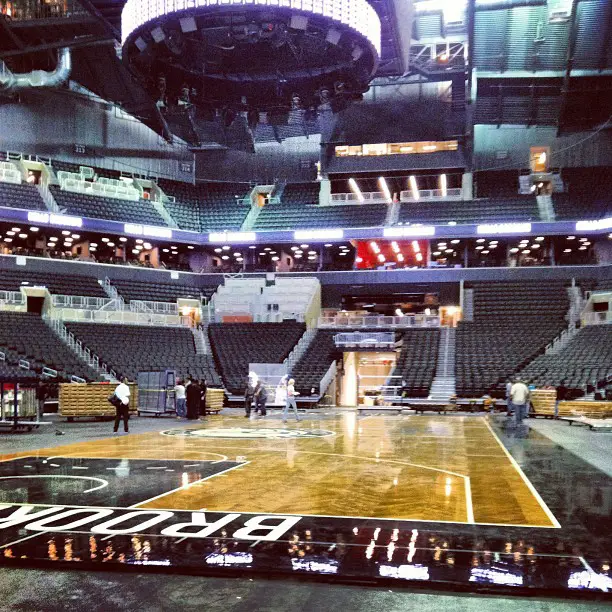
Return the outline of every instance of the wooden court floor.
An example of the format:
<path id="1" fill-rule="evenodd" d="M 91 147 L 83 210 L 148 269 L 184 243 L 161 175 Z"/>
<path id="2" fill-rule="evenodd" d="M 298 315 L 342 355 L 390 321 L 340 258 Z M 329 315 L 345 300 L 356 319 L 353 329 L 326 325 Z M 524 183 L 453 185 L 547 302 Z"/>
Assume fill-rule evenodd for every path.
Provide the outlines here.
<path id="1" fill-rule="evenodd" d="M 334 415 L 328 419 L 303 419 L 299 424 L 291 420 L 285 427 L 277 417 L 254 421 L 241 417 L 223 416 L 189 424 L 168 419 L 167 431 L 113 437 L 10 455 L 98 458 L 215 461 L 231 460 L 240 462 L 233 468 L 210 478 L 185 483 L 178 489 L 138 503 L 139 508 L 153 508 L 258 513 L 380 518 L 445 522 L 555 527 L 559 524 L 515 461 L 506 450 L 485 417 L 405 416 L 361 416 L 347 412 Z M 131 481 L 129 487 L 138 487 L 138 482 Z"/>

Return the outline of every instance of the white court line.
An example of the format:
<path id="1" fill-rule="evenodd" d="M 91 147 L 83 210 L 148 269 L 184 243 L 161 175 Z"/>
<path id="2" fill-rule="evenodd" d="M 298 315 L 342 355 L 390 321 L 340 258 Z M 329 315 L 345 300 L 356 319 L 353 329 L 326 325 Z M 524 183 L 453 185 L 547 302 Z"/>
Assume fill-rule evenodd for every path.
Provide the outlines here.
<path id="1" fill-rule="evenodd" d="M 247 461 L 248 462 L 241 463 L 221 472 L 208 476 L 188 484 L 184 486 L 181 486 L 169 491 L 167 491 L 154 497 L 144 500 L 132 505 L 128 508 L 138 508 L 144 504 L 149 503 L 155 500 L 166 496 L 176 492 L 185 490 L 197 484 L 210 479 L 211 478 L 225 474 L 230 471 L 244 466 L 249 464 L 251 462 Z"/>
<path id="2" fill-rule="evenodd" d="M 72 466 L 72 469 L 75 470 L 87 470 L 90 468 L 83 466 Z"/>
<path id="3" fill-rule="evenodd" d="M 1 476 L 0 480 L 12 480 L 40 478 L 49 478 L 54 479 L 60 478 L 84 480 L 97 481 L 103 484 L 83 491 L 83 493 L 87 493 L 102 489 L 109 485 L 108 481 L 100 478 L 70 475 L 20 475 L 18 476 Z"/>
<path id="4" fill-rule="evenodd" d="M 471 489 L 471 481 L 470 477 L 466 476 L 464 478 L 465 494 L 466 506 L 467 522 L 473 524 L 475 523 L 473 508 L 472 496 Z"/>
<path id="5" fill-rule="evenodd" d="M 22 538 L 4 545 L 0 546 L 0 550 L 11 546 L 22 542 L 33 538 L 42 535 L 43 535 L 47 532 L 39 532 Z"/>
<path id="6" fill-rule="evenodd" d="M 525 474 L 520 466 L 511 454 L 506 448 L 500 439 L 490 425 L 487 419 L 485 420 L 486 425 L 490 432 L 504 452 L 513 466 L 519 474 L 532 494 L 555 528 L 561 528 L 561 525 L 550 509 L 548 507 L 538 492 Z"/>
<path id="7" fill-rule="evenodd" d="M 146 467 L 146 470 L 155 470 L 166 469 L 166 466 L 154 466 L 150 467 Z"/>

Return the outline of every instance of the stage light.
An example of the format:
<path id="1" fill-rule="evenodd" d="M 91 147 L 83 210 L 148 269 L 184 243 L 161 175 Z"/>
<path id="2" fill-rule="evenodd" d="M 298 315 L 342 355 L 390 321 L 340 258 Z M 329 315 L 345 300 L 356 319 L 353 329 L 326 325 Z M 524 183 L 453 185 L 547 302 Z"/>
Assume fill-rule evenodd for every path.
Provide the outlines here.
<path id="1" fill-rule="evenodd" d="M 423 256 L 422 253 L 418 252 L 420 253 L 416 253 L 416 259 L 419 263 L 420 262 L 423 260 Z"/>
<path id="2" fill-rule="evenodd" d="M 416 177 L 413 175 L 409 177 L 410 190 L 411 189 L 413 199 L 416 201 L 420 200 L 419 199 L 419 192 Z"/>
<path id="3" fill-rule="evenodd" d="M 375 241 L 371 241 L 370 244 L 371 249 L 375 252 L 373 253 L 380 253 L 380 249 L 378 245 Z"/>
<path id="4" fill-rule="evenodd" d="M 386 199 L 388 204 L 392 203 L 392 199 L 391 194 L 386 181 L 384 177 L 379 177 L 378 182 L 381 189 Z"/>
<path id="5" fill-rule="evenodd" d="M 435 235 L 435 226 L 411 226 L 409 227 L 395 227 L 385 228 L 383 231 L 383 237 L 426 237 Z"/>
<path id="6" fill-rule="evenodd" d="M 353 178 L 350 178 L 348 182 L 350 188 L 356 196 L 359 202 L 363 202 L 365 200 L 364 199 L 363 195 L 356 182 Z"/>
<path id="7" fill-rule="evenodd" d="M 405 259 L 403 254 L 402 253 L 398 253 L 397 257 L 397 261 L 400 262 L 404 262 Z"/>
<path id="8" fill-rule="evenodd" d="M 385 256 L 381 253 L 380 252 L 377 256 L 379 262 L 384 263 L 386 260 Z"/>
<path id="9" fill-rule="evenodd" d="M 412 243 L 413 252 L 418 253 L 420 252 L 420 246 L 418 242 L 419 241 L 413 240 Z"/>

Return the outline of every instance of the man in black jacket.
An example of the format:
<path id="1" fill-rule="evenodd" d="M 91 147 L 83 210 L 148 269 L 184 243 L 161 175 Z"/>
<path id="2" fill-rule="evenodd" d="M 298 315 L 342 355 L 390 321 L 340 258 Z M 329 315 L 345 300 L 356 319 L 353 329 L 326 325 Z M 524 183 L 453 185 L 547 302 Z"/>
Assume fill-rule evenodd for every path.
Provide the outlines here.
<path id="1" fill-rule="evenodd" d="M 200 410 L 201 396 L 201 388 L 197 380 L 192 378 L 190 383 L 186 388 L 187 412 L 187 419 L 192 420 L 198 419 Z"/>
<path id="2" fill-rule="evenodd" d="M 245 392 L 245 416 L 246 418 L 250 417 L 254 396 L 255 391 L 255 387 L 253 386 L 252 381 L 250 377 L 248 377 L 247 382 L 247 386 Z"/>

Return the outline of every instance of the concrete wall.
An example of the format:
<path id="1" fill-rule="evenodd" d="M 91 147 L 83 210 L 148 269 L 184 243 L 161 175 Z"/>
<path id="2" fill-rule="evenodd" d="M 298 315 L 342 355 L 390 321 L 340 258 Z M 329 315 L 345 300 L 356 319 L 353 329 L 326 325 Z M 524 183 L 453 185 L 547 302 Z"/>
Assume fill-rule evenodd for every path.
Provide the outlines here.
<path id="1" fill-rule="evenodd" d="M 557 137 L 557 129 L 553 127 L 530 127 L 519 125 L 504 125 L 500 127 L 489 125 L 475 125 L 474 130 L 474 149 L 473 164 L 475 170 L 492 169 L 529 168 L 529 154 L 531 146 L 549 146 L 551 150 L 551 167 L 572 167 L 612 166 L 612 134 L 608 131 L 579 133 Z"/>
<path id="2" fill-rule="evenodd" d="M 153 131 L 134 118 L 125 114 L 119 109 L 103 102 L 65 91 L 46 91 L 22 94 L 19 100 L 0 103 L 0 150 L 20 152 L 113 169 L 143 174 L 152 174 L 189 181 L 193 180 L 193 154 L 184 146 L 170 145 Z M 83 156 L 75 154 L 75 144 L 84 145 L 86 152 Z M 181 171 L 181 162 L 191 162 L 191 171 Z"/>

